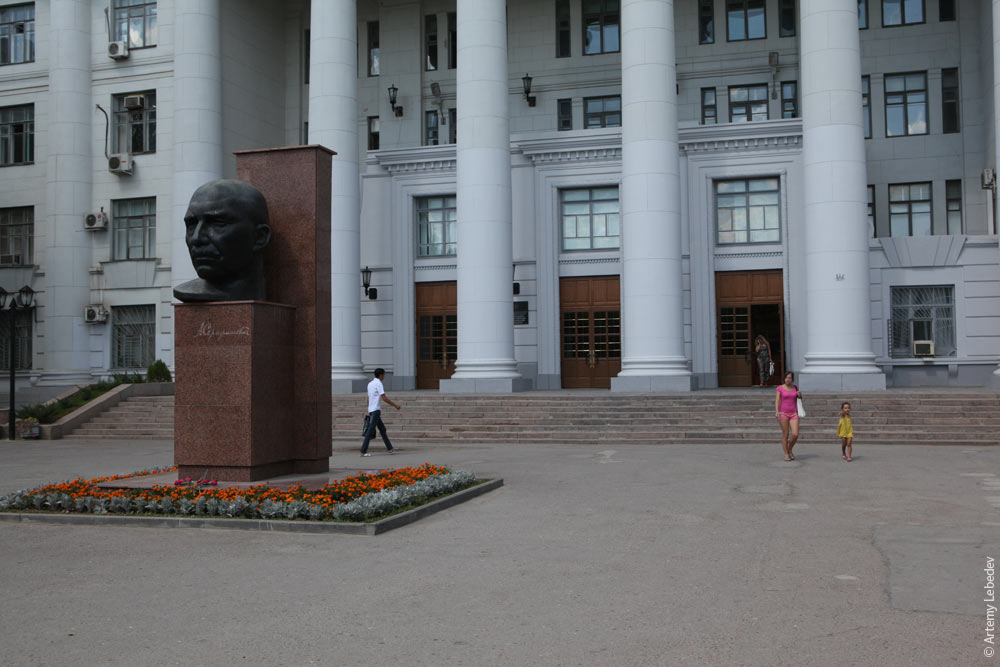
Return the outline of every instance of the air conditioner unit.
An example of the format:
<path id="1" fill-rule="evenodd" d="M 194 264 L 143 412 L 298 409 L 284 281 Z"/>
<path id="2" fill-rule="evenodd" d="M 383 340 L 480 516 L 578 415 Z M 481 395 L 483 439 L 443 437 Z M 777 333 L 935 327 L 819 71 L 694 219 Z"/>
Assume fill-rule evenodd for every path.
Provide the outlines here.
<path id="1" fill-rule="evenodd" d="M 995 171 L 991 168 L 984 168 L 981 174 L 981 183 L 982 189 L 989 189 L 994 187 L 996 183 L 996 176 Z"/>
<path id="2" fill-rule="evenodd" d="M 133 170 L 133 164 L 131 156 L 128 154 L 121 153 L 119 154 L 111 154 L 108 160 L 108 167 L 111 172 L 124 175 L 131 175 Z"/>
<path id="3" fill-rule="evenodd" d="M 85 229 L 91 231 L 106 230 L 108 227 L 108 215 L 102 211 L 98 213 L 90 213 L 85 216 Z"/>
<path id="4" fill-rule="evenodd" d="M 93 304 L 88 306 L 84 310 L 84 321 L 89 324 L 102 323 L 106 321 L 108 317 L 108 312 L 102 304 Z"/>
<path id="5" fill-rule="evenodd" d="M 119 60 L 128 58 L 129 54 L 128 44 L 124 41 L 112 41 L 108 43 L 107 50 L 108 57 Z"/>
<path id="6" fill-rule="evenodd" d="M 930 356 L 934 356 L 934 341 L 928 340 L 913 340 L 913 356 L 917 357 Z"/>
<path id="7" fill-rule="evenodd" d="M 126 110 L 140 110 L 144 109 L 144 95 L 128 95 L 123 97 L 123 105 Z"/>

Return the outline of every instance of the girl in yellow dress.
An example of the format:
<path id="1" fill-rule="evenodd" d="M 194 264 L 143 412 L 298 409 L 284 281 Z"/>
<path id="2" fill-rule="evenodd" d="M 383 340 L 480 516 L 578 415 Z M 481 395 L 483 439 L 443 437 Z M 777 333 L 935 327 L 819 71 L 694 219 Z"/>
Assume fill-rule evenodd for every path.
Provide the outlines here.
<path id="1" fill-rule="evenodd" d="M 850 414 L 851 406 L 849 402 L 844 402 L 839 413 L 840 418 L 838 423 L 837 436 L 841 438 L 842 450 L 842 458 L 849 462 L 852 460 L 852 444 L 854 437 L 853 427 Z"/>

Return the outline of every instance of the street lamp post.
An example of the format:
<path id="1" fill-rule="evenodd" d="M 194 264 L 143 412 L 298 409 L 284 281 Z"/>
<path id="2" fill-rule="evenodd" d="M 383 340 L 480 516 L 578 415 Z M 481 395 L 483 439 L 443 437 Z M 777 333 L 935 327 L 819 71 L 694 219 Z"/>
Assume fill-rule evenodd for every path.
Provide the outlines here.
<path id="1" fill-rule="evenodd" d="M 0 311 L 6 309 L 9 314 L 9 341 L 10 346 L 9 363 L 9 377 L 10 383 L 9 396 L 10 400 L 9 407 L 8 440 L 15 440 L 15 373 L 16 351 L 16 311 L 34 308 L 34 292 L 29 285 L 25 285 L 17 292 L 12 294 L 0 287 Z"/>

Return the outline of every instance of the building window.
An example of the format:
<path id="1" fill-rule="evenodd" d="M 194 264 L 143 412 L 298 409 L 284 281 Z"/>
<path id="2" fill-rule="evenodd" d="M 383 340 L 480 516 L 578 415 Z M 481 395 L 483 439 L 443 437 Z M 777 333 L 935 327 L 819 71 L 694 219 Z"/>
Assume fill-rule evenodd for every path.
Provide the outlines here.
<path id="1" fill-rule="evenodd" d="M 943 133 L 956 133 L 960 131 L 959 99 L 959 80 L 957 68 L 944 68 L 942 72 L 942 121 Z"/>
<path id="2" fill-rule="evenodd" d="M 18 106 L 0 107 L 0 165 L 16 165 L 33 163 L 34 153 L 34 108 L 32 104 Z"/>
<path id="3" fill-rule="evenodd" d="M 556 0 L 556 58 L 571 57 L 571 34 L 570 11 L 570 4 L 569 0 Z"/>
<path id="4" fill-rule="evenodd" d="M 562 250 L 616 249 L 620 247 L 620 211 L 618 186 L 607 187 L 563 190 L 561 194 Z"/>
<path id="5" fill-rule="evenodd" d="M 885 88 L 885 96 L 886 136 L 922 135 L 928 133 L 926 72 L 904 74 L 886 75 L 884 80 Z"/>
<path id="6" fill-rule="evenodd" d="M 16 207 L 14 208 L 0 208 L 0 266 L 28 266 L 32 264 L 33 221 L 33 207 Z"/>
<path id="7" fill-rule="evenodd" d="M 367 23 L 368 49 L 367 63 L 368 67 L 368 77 L 380 76 L 380 46 L 379 21 L 371 21 Z"/>
<path id="8" fill-rule="evenodd" d="M 590 97 L 584 99 L 584 125 L 586 129 L 605 127 L 616 127 L 621 126 L 621 96 Z"/>
<path id="9" fill-rule="evenodd" d="M 876 234 L 875 199 L 875 185 L 867 185 L 867 218 L 870 232 L 869 237 L 874 238 Z"/>
<path id="10" fill-rule="evenodd" d="M 714 0 L 699 0 L 699 44 L 710 44 L 714 43 Z"/>
<path id="11" fill-rule="evenodd" d="M 439 144 L 439 113 L 435 110 L 425 111 L 425 138 L 424 145 L 432 146 Z"/>
<path id="12" fill-rule="evenodd" d="M 14 64 L 35 61 L 35 35 L 34 4 L 29 4 L 0 7 L 0 65 Z"/>
<path id="13" fill-rule="evenodd" d="M 931 182 L 899 184 L 889 186 L 890 221 L 890 236 L 894 237 L 913 236 L 928 236 L 932 234 L 932 205 Z"/>
<path id="14" fill-rule="evenodd" d="M 733 87 L 729 88 L 730 111 L 729 120 L 733 123 L 742 123 L 750 121 L 768 120 L 769 116 L 768 107 L 768 87 L 766 83 L 760 85 Z"/>
<path id="15" fill-rule="evenodd" d="M 954 286 L 910 286 L 905 287 L 891 287 L 891 318 L 889 322 L 890 354 L 892 358 L 906 358 L 915 356 L 913 343 L 917 341 L 933 341 L 933 356 L 947 357 L 956 355 L 956 344 L 954 316 Z"/>
<path id="16" fill-rule="evenodd" d="M 924 0 L 882 0 L 882 23 L 884 27 L 914 24 L 919 24 L 924 22 Z"/>
<path id="17" fill-rule="evenodd" d="M 939 21 L 943 22 L 956 20 L 956 5 L 955 0 L 939 0 Z"/>
<path id="18" fill-rule="evenodd" d="M 782 118 L 798 118 L 797 81 L 781 82 L 782 112 Z"/>
<path id="19" fill-rule="evenodd" d="M 114 368 L 129 369 L 138 368 L 145 369 L 153 362 L 155 355 L 155 305 L 150 305 L 112 307 L 112 359 Z"/>
<path id="20" fill-rule="evenodd" d="M 114 243 L 114 260 L 151 259 L 156 257 L 156 218 L 155 211 L 156 201 L 154 197 L 116 200 L 112 201 L 112 216 Z"/>
<path id="21" fill-rule="evenodd" d="M 433 71 L 438 69 L 438 40 L 437 15 L 425 15 L 425 71 Z"/>
<path id="22" fill-rule="evenodd" d="M 947 222 L 947 234 L 952 235 L 958 235 L 962 234 L 962 181 L 958 179 L 946 181 L 946 200 Z"/>
<path id="23" fill-rule="evenodd" d="M 368 132 L 368 151 L 375 151 L 379 150 L 380 140 L 380 120 L 379 116 L 370 116 L 367 118 Z"/>
<path id="24" fill-rule="evenodd" d="M 740 41 L 766 38 L 765 0 L 726 0 L 727 16 L 727 40 L 732 41 Z"/>
<path id="25" fill-rule="evenodd" d="M 620 48 L 619 35 L 620 24 L 619 7 L 619 0 L 583 0 L 583 51 L 584 55 L 619 52 Z"/>
<path id="26" fill-rule="evenodd" d="M 456 255 L 457 229 L 456 196 L 439 196 L 437 197 L 426 197 L 417 199 L 418 257 Z"/>
<path id="27" fill-rule="evenodd" d="M 780 185 L 778 177 L 757 179 L 716 181 L 717 244 L 771 243 L 780 242 L 780 222 L 779 205 Z"/>
<path id="28" fill-rule="evenodd" d="M 868 20 L 868 0 L 858 0 L 858 25 L 859 29 L 866 29 L 869 27 Z"/>
<path id="29" fill-rule="evenodd" d="M 572 99 L 567 98 L 557 100 L 557 122 L 559 131 L 573 130 L 572 105 Z"/>
<path id="30" fill-rule="evenodd" d="M 864 136 L 866 139 L 871 138 L 872 134 L 871 123 L 870 79 L 870 76 L 864 75 L 861 80 L 861 88 L 863 108 L 863 114 Z"/>
<path id="31" fill-rule="evenodd" d="M 127 41 L 129 48 L 138 48 L 155 46 L 157 41 L 157 2 L 145 0 L 113 0 L 114 32 L 116 41 Z"/>
<path id="32" fill-rule="evenodd" d="M 156 91 L 146 91 L 141 93 L 133 93 L 114 96 L 113 103 L 115 129 L 112 148 L 113 152 L 136 154 L 156 152 Z"/>
<path id="33" fill-rule="evenodd" d="M 450 144 L 457 144 L 457 111 L 454 107 L 448 110 L 448 122 L 449 128 L 448 132 Z"/>
<path id="34" fill-rule="evenodd" d="M 14 317 L 15 360 L 14 358 L 15 369 L 27 370 L 32 368 L 32 328 L 34 316 L 34 310 L 12 310 L 8 309 L 0 312 L 0 368 L 9 372 L 11 355 L 10 344 L 10 318 Z"/>
<path id="35" fill-rule="evenodd" d="M 795 36 L 796 32 L 795 0 L 779 0 L 779 37 L 788 37 Z"/>
<path id="36" fill-rule="evenodd" d="M 457 15 L 454 11 L 447 14 L 448 36 L 448 69 L 457 69 Z"/>
<path id="37" fill-rule="evenodd" d="M 701 124 L 718 124 L 717 115 L 716 88 L 701 88 Z"/>

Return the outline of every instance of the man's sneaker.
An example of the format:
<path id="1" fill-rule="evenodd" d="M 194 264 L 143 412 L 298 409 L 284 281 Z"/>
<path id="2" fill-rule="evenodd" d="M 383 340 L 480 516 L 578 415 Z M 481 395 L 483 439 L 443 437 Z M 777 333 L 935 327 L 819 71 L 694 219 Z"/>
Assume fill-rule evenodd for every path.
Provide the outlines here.
<path id="1" fill-rule="evenodd" d="M 388 449 L 388 454 L 392 455 L 393 454 L 395 453 L 395 449 L 390 449 L 389 451 Z"/>
<path id="2" fill-rule="evenodd" d="M 369 453 L 361 453 L 360 456 L 365 457 L 369 457 L 372 455 Z"/>

